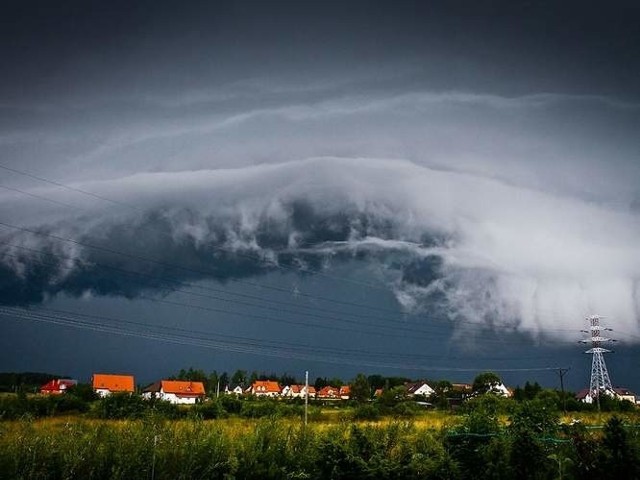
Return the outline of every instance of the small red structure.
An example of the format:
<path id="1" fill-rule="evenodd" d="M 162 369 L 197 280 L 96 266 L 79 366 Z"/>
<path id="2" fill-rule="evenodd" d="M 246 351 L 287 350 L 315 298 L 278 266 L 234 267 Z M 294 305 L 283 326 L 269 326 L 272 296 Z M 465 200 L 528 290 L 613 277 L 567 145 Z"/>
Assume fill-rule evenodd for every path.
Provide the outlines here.
<path id="1" fill-rule="evenodd" d="M 68 389 L 76 385 L 77 385 L 77 381 L 72 379 L 53 379 L 41 387 L 40 392 L 42 394 L 46 394 L 57 395 L 65 393 Z"/>

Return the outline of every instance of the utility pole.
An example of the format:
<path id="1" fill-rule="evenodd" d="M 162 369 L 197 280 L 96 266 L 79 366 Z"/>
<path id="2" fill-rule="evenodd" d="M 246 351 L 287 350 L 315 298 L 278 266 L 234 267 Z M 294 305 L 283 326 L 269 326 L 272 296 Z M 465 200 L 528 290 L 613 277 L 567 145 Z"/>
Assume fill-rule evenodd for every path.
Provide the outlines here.
<path id="1" fill-rule="evenodd" d="M 308 408 L 309 386 L 309 372 L 305 370 L 305 405 L 304 424 L 306 428 L 308 421 Z"/>
<path id="2" fill-rule="evenodd" d="M 219 396 L 220 385 L 220 381 L 219 377 L 217 381 L 216 394 L 216 398 L 220 397 Z"/>
<path id="3" fill-rule="evenodd" d="M 563 411 L 566 415 L 566 397 L 564 387 L 564 375 L 566 375 L 570 369 L 571 368 L 563 368 L 559 367 L 556 371 L 560 379 L 560 383 L 562 395 L 563 403 Z"/>
<path id="4" fill-rule="evenodd" d="M 601 336 L 601 331 L 613 331 L 609 328 L 602 328 L 600 324 L 601 317 L 597 315 L 593 315 L 586 318 L 589 323 L 589 330 L 582 330 L 583 333 L 587 333 L 589 337 L 580 343 L 591 344 L 591 348 L 584 352 L 592 355 L 592 363 L 589 393 L 592 399 L 596 400 L 599 412 L 600 410 L 600 393 L 612 392 L 612 386 L 610 378 L 604 358 L 604 353 L 609 353 L 612 351 L 602 347 L 606 342 L 617 341 Z"/>

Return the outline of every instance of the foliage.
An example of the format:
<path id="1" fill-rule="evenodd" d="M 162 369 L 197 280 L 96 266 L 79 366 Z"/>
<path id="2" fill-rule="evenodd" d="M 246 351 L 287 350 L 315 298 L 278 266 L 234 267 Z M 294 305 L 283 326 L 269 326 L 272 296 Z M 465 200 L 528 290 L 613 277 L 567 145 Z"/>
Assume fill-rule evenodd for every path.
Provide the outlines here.
<path id="1" fill-rule="evenodd" d="M 379 410 L 375 405 L 371 404 L 360 404 L 353 410 L 352 415 L 353 420 L 376 420 L 380 418 L 381 414 Z"/>
<path id="2" fill-rule="evenodd" d="M 364 374 L 360 373 L 355 378 L 352 382 L 350 386 L 350 398 L 354 401 L 358 403 L 362 403 L 367 402 L 371 399 L 371 388 L 367 378 Z"/>
<path id="3" fill-rule="evenodd" d="M 109 419 L 129 419 L 142 418 L 146 410 L 150 407 L 150 403 L 141 398 L 140 396 L 127 393 L 116 393 L 107 396 L 99 400 L 94 406 L 93 412 L 98 418 Z"/>
<path id="4" fill-rule="evenodd" d="M 483 372 L 475 377 L 472 388 L 474 393 L 481 394 L 489 392 L 494 388 L 502 383 L 500 377 L 496 374 L 492 372 Z"/>
<path id="5" fill-rule="evenodd" d="M 27 392 L 38 392 L 42 385 L 55 378 L 69 378 L 67 377 L 54 374 L 35 372 L 0 372 L 0 392 L 16 392 L 20 391 Z"/>
<path id="6" fill-rule="evenodd" d="M 28 397 L 24 394 L 12 395 L 7 394 L 0 396 L 0 419 L 6 420 L 17 419 L 26 416 L 34 418 L 38 417 L 51 416 L 64 413 L 80 413 L 88 411 L 90 405 L 83 400 L 73 395 L 68 394 L 60 395 L 40 395 Z"/>

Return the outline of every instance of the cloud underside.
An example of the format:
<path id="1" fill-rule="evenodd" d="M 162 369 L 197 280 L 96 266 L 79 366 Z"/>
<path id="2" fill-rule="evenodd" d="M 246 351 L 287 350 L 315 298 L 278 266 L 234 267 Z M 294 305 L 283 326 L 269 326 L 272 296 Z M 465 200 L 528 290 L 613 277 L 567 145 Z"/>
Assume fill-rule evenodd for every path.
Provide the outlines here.
<path id="1" fill-rule="evenodd" d="M 79 296 L 86 294 L 137 297 L 143 294 L 169 292 L 181 282 L 245 279 L 273 272 L 304 276 L 330 273 L 337 264 L 367 270 L 373 282 L 392 290 L 403 311 L 438 313 L 454 322 L 542 334 L 549 329 L 567 328 L 566 339 L 573 339 L 584 315 L 597 312 L 614 318 L 618 329 L 636 334 L 640 295 L 637 279 L 640 273 L 640 225 L 636 215 L 605 208 L 576 199 L 519 187 L 476 175 L 434 170 L 407 161 L 365 158 L 318 158 L 233 169 L 139 174 L 110 181 L 81 184 L 76 187 L 116 200 L 118 204 L 85 199 L 76 192 L 50 188 L 31 192 L 60 203 L 42 206 L 40 218 L 31 215 L 29 225 L 14 217 L 11 224 L 28 230 L 2 227 L 0 254 L 0 298 L 3 304 L 34 304 L 61 293 Z M 2 197 L 6 211 L 19 211 L 28 200 L 14 194 Z M 80 206 L 73 210 L 60 204 Z"/>

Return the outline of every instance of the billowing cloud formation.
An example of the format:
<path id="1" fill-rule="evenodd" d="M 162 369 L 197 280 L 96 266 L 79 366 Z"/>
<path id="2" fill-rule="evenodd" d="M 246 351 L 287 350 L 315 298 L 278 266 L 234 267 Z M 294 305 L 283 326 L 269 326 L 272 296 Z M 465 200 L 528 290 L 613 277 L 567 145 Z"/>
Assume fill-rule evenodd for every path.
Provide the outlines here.
<path id="1" fill-rule="evenodd" d="M 61 291 L 79 295 L 85 292 L 134 296 L 143 290 L 170 289 L 173 280 L 216 278 L 221 280 L 255 275 L 283 266 L 314 270 L 330 268 L 331 262 L 366 257 L 361 267 L 373 270 L 395 293 L 405 310 L 430 311 L 436 301 L 454 322 L 460 320 L 539 333 L 563 325 L 574 329 L 586 313 L 607 313 L 622 331 L 638 332 L 640 257 L 640 219 L 634 213 L 517 185 L 475 174 L 438 170 L 402 160 L 326 157 L 240 168 L 137 174 L 109 181 L 83 183 L 76 186 L 122 203 L 115 205 L 88 198 L 77 211 L 55 204 L 29 216 L 29 225 L 10 212 L 24 212 L 27 200 L 16 193 L 2 195 L 3 219 L 38 233 L 2 227 L 2 302 L 29 303 Z M 30 191 L 61 203 L 80 205 L 78 192 L 49 188 Z M 113 268 L 147 274 L 146 284 L 130 278 Z"/>

